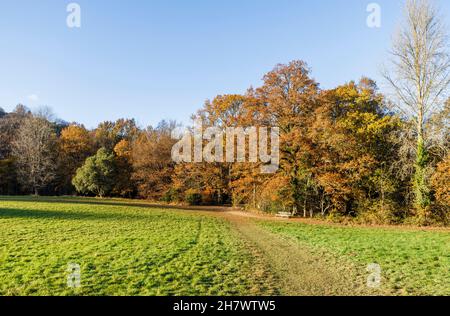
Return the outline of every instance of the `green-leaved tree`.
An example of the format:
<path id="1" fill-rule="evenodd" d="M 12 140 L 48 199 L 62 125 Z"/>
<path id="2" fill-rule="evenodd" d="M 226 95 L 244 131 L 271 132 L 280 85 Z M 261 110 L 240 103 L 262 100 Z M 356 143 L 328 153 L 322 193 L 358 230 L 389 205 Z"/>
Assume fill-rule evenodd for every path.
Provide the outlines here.
<path id="1" fill-rule="evenodd" d="M 116 176 L 116 167 L 114 154 L 109 152 L 105 148 L 101 148 L 94 156 L 88 158 L 83 166 L 77 170 L 76 174 L 72 181 L 72 183 L 77 191 L 82 194 L 93 194 L 100 197 L 106 196 L 110 194 L 114 187 Z"/>

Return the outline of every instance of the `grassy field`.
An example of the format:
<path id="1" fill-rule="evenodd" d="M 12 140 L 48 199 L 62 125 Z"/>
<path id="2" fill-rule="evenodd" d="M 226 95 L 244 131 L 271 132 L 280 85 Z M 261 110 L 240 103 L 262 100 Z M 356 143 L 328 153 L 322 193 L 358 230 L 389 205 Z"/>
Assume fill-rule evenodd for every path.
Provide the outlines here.
<path id="1" fill-rule="evenodd" d="M 373 263 L 378 264 L 381 268 L 381 293 L 393 295 L 450 295 L 450 231 L 430 231 L 410 230 L 399 228 L 379 228 L 337 227 L 322 225 L 312 225 L 297 223 L 290 223 L 282 224 L 265 221 L 258 224 L 277 234 L 292 238 L 302 247 L 307 247 L 318 256 L 327 258 L 331 265 L 337 264 L 334 258 L 342 258 L 353 263 L 358 274 L 364 276 L 368 274 L 367 266 Z"/>
<path id="2" fill-rule="evenodd" d="M 450 233 L 446 231 L 428 231 L 385 228 L 359 228 L 313 225 L 247 218 L 234 214 L 173 210 L 146 207 L 141 201 L 60 198 L 0 197 L 0 295 L 269 295 L 273 294 L 332 295 L 339 294 L 450 295 Z M 382 267 L 382 287 L 367 292 L 364 288 L 367 275 L 366 265 L 375 262 Z M 81 288 L 67 287 L 68 266 L 72 262 L 81 267 Z"/>
<path id="3" fill-rule="evenodd" d="M 37 202 L 30 199 L 20 201 L 0 199 L 0 295 L 195 295 L 236 295 L 272 293 L 264 287 L 264 271 L 254 268 L 254 263 L 240 241 L 231 231 L 229 223 L 222 219 L 196 214 L 187 214 L 177 211 L 150 209 L 132 205 L 123 205 L 119 202 L 102 204 L 91 201 L 79 203 L 75 200 L 63 203 L 51 201 Z M 75 263 L 81 266 L 81 288 L 75 289 L 67 287 L 68 263 Z"/>

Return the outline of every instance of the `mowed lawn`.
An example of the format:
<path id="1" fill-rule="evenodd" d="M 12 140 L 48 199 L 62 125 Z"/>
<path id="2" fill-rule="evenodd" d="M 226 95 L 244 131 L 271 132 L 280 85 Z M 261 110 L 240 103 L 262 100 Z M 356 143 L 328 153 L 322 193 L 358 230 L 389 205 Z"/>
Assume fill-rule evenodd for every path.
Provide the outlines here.
<path id="1" fill-rule="evenodd" d="M 299 223 L 278 223 L 266 221 L 262 221 L 258 224 L 278 235 L 295 240 L 300 247 L 308 248 L 313 254 L 324 259 L 332 266 L 350 263 L 365 282 L 373 270 L 367 270 L 369 264 L 377 264 L 381 269 L 381 279 L 380 288 L 372 290 L 371 294 L 392 295 L 450 295 L 450 230 L 427 230 L 400 228 L 343 227 L 327 225 L 314 225 Z"/>
<path id="2" fill-rule="evenodd" d="M 68 199 L 64 202 L 46 198 L 38 202 L 31 198 L 0 198 L 0 295 L 233 295 L 274 294 L 264 283 L 265 279 L 264 272 L 258 269 L 239 238 L 232 231 L 228 222 L 214 217 L 180 211 L 151 209 L 119 201 L 77 200 Z M 81 266 L 80 288 L 67 287 L 68 266 L 71 262 Z"/>

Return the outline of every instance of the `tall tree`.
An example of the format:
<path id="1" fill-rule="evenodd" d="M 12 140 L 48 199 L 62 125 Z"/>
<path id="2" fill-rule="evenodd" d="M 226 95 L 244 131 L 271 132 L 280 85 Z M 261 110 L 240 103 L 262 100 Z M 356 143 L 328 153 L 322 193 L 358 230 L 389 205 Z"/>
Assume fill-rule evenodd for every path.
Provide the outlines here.
<path id="1" fill-rule="evenodd" d="M 399 128 L 399 120 L 385 112 L 383 96 L 378 93 L 375 83 L 368 79 L 364 78 L 357 84 L 353 82 L 331 90 L 323 91 L 321 105 L 316 111 L 315 120 L 309 131 L 314 141 L 309 154 L 312 159 L 312 174 L 317 184 L 318 198 L 321 213 L 325 214 L 329 209 L 344 215 L 356 215 L 358 211 L 358 206 L 365 206 L 364 202 L 370 199 L 379 199 L 381 207 L 386 205 L 388 195 L 392 189 L 392 184 L 388 180 L 392 178 L 388 167 L 395 159 L 395 147 L 390 140 L 390 135 Z"/>
<path id="2" fill-rule="evenodd" d="M 17 136 L 17 133 L 23 121 L 29 114 L 25 111 L 15 111 L 10 113 L 2 112 L 0 110 L 0 194 L 18 194 L 20 191 L 20 187 L 17 181 L 17 172 L 14 159 L 12 156 L 12 145 L 14 140 Z"/>
<path id="3" fill-rule="evenodd" d="M 136 139 L 139 133 L 139 128 L 138 128 L 134 119 L 119 119 L 115 122 L 108 121 L 100 123 L 98 127 L 94 131 L 94 135 L 98 148 L 104 147 L 108 150 L 112 151 L 119 142 L 124 139 L 130 142 L 130 143 Z"/>
<path id="4" fill-rule="evenodd" d="M 113 190 L 113 194 L 118 196 L 125 197 L 129 198 L 134 196 L 135 190 L 135 183 L 132 179 L 132 147 L 131 143 L 127 139 L 123 139 L 115 146 L 114 151 L 116 160 L 117 174 L 116 182 Z"/>
<path id="5" fill-rule="evenodd" d="M 141 197 L 155 199 L 160 199 L 169 192 L 172 186 L 172 177 L 174 169 L 174 163 L 171 156 L 172 147 L 176 141 L 171 138 L 171 133 L 178 125 L 174 122 L 167 122 L 163 121 L 155 128 L 150 127 L 141 133 L 137 139 L 132 144 L 131 155 L 130 159 L 133 167 L 132 180 L 137 183 L 138 192 Z"/>
<path id="6" fill-rule="evenodd" d="M 237 144 L 235 137 L 228 139 L 225 135 L 228 128 L 244 128 L 257 125 L 255 120 L 251 125 L 246 119 L 249 113 L 247 105 L 247 97 L 240 95 L 219 95 L 212 100 L 205 102 L 204 107 L 197 113 L 196 118 L 202 121 L 204 129 L 209 128 L 215 128 L 223 133 L 222 138 L 222 152 L 227 155 L 227 142 L 230 142 L 230 147 L 234 147 L 234 157 L 233 161 L 237 161 Z M 195 179 L 196 186 L 199 186 L 207 203 L 220 204 L 229 203 L 231 199 L 231 175 L 233 168 L 238 169 L 241 162 L 238 163 L 226 162 L 224 157 L 224 161 L 217 161 L 213 163 L 207 162 L 191 164 L 188 169 L 191 174 L 187 179 Z M 247 141 L 245 143 L 248 151 Z"/>
<path id="7" fill-rule="evenodd" d="M 30 115 L 27 110 L 22 105 L 17 106 L 15 111 L 5 115 L 0 119 L 0 140 L 1 138 L 0 147 L 0 160 L 3 159 L 10 158 L 12 149 L 12 144 L 22 123 L 27 116 Z"/>
<path id="8" fill-rule="evenodd" d="M 95 153 L 95 148 L 94 141 L 90 133 L 84 126 L 73 124 L 62 130 L 59 140 L 58 175 L 59 173 L 60 178 L 58 191 L 65 194 L 71 193 L 74 189 L 71 183 L 72 179 L 75 175 L 78 168 L 82 166 L 87 158 Z"/>
<path id="9" fill-rule="evenodd" d="M 397 104 L 403 115 L 407 116 L 413 123 L 416 143 L 415 156 L 415 173 L 413 177 L 413 182 L 415 197 L 415 204 L 418 210 L 422 211 L 430 205 L 431 200 L 428 179 L 428 136 L 426 126 L 431 116 L 442 107 L 450 82 L 450 54 L 448 50 L 448 36 L 446 27 L 435 9 L 428 0 L 408 0 L 405 11 L 405 24 L 395 38 L 392 50 L 392 72 L 385 72 L 384 76 L 395 92 Z"/>
<path id="10" fill-rule="evenodd" d="M 55 177 L 56 159 L 55 155 L 56 149 L 56 136 L 51 124 L 46 120 L 39 117 L 29 116 L 24 121 L 20 127 L 16 139 L 13 143 L 13 154 L 16 160 L 17 170 L 20 182 L 25 190 L 31 190 L 37 196 L 41 189 L 45 188 Z"/>
<path id="11" fill-rule="evenodd" d="M 317 84 L 310 76 L 310 69 L 304 61 L 294 61 L 286 65 L 279 65 L 264 77 L 264 85 L 255 92 L 265 106 L 260 110 L 266 112 L 263 122 L 267 126 L 272 126 L 280 128 L 280 169 L 289 180 L 289 194 L 288 199 L 294 211 L 302 208 L 306 213 L 307 205 L 307 196 L 312 188 L 308 153 L 306 149 L 311 146 L 311 140 L 307 132 L 307 127 L 314 118 L 313 113 L 318 104 L 319 89 Z"/>

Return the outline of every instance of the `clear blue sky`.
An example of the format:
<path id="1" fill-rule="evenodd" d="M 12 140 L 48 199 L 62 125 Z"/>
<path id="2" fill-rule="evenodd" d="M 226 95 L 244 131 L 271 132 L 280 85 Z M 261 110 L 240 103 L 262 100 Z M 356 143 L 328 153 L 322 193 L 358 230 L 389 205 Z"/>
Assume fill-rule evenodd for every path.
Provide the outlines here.
<path id="1" fill-rule="evenodd" d="M 386 57 L 392 33 L 401 15 L 402 1 L 388 0 L 198 0 L 74 0 L 0 0 L 0 38 L 2 42 L 0 53 L 0 107 L 10 110 L 19 102 L 32 108 L 42 105 L 50 106 L 59 117 L 68 121 L 77 121 L 91 127 L 104 120 L 114 120 L 120 117 L 134 117 L 142 125 L 155 124 L 162 119 L 175 119 L 186 123 L 193 112 L 200 108 L 205 100 L 219 94 L 244 93 L 249 86 L 259 86 L 263 75 L 278 63 L 286 63 L 295 59 L 305 60 L 313 70 L 313 76 L 325 89 L 358 78 L 364 75 L 379 80 L 379 66 Z M 372 2 L 380 3 L 382 10 L 382 29 L 369 29 L 366 24 L 366 6 Z M 81 5 L 82 29 L 69 29 L 66 24 L 66 5 L 74 1 Z M 443 14 L 450 15 L 450 1 L 442 1 Z"/>

